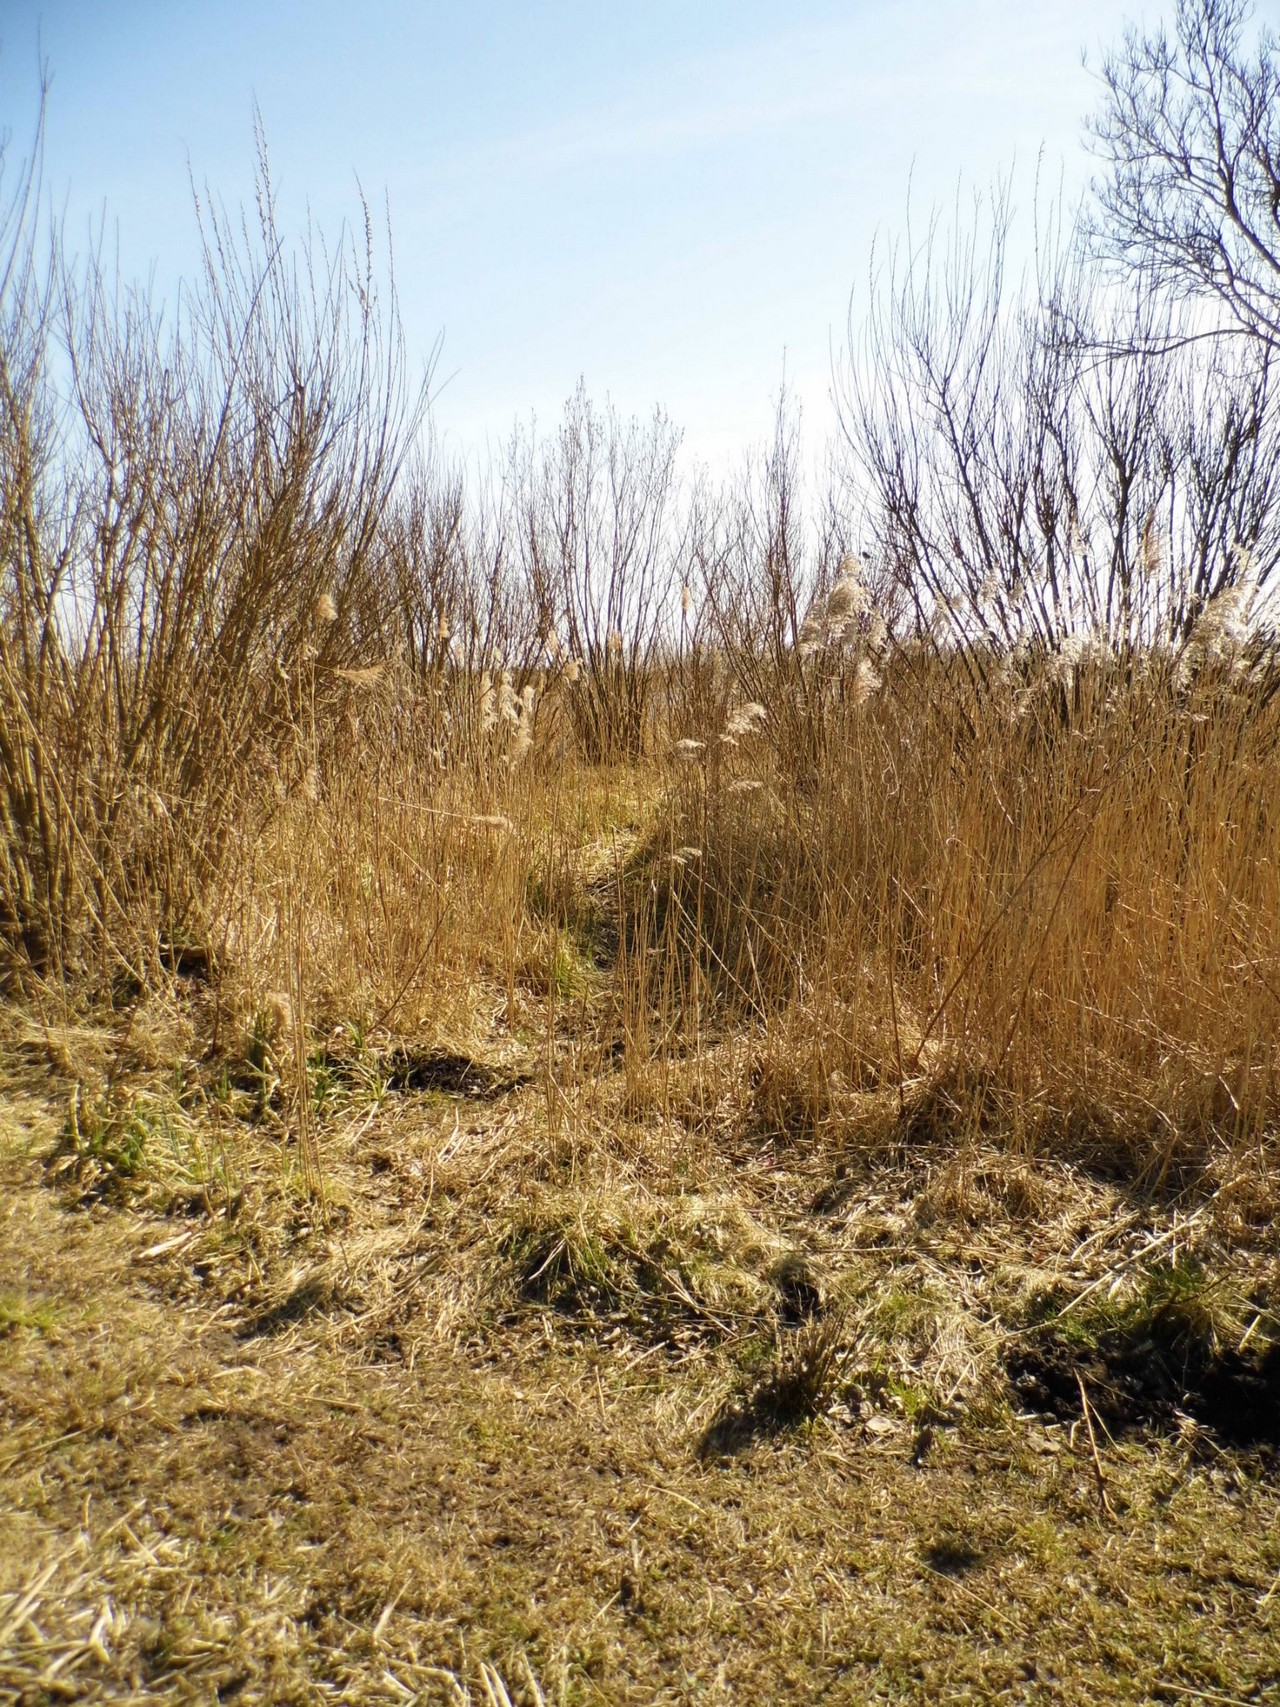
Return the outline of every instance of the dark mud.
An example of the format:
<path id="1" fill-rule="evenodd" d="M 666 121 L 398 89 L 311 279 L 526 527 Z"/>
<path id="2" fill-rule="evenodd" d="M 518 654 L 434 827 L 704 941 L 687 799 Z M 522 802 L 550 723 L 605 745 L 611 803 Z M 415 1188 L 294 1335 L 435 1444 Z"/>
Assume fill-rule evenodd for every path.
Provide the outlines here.
<path id="1" fill-rule="evenodd" d="M 1113 1436 L 1176 1423 L 1179 1416 L 1190 1416 L 1226 1444 L 1243 1448 L 1280 1449 L 1280 1344 L 1256 1352 L 1229 1350 L 1210 1352 L 1196 1345 L 1162 1342 L 1150 1333 L 1116 1331 L 1102 1335 L 1095 1346 L 1083 1346 L 1053 1337 L 1020 1349 L 1005 1365 L 1014 1397 L 1023 1407 L 1068 1422 L 1082 1416 L 1082 1385 L 1091 1408 Z"/>

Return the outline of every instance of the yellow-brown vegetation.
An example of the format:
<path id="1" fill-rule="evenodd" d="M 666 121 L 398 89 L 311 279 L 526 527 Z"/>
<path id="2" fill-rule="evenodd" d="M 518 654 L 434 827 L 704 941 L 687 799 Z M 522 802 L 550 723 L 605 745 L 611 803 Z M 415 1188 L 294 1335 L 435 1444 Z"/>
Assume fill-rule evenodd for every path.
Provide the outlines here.
<path id="1" fill-rule="evenodd" d="M 932 327 L 909 287 L 879 324 L 882 362 L 845 399 L 857 506 L 839 485 L 805 516 L 790 417 L 739 484 L 684 477 L 669 423 L 626 424 L 577 394 L 553 440 L 519 442 L 485 485 L 434 455 L 367 257 L 284 259 L 266 184 L 256 240 L 206 210 L 208 277 L 175 331 L 87 268 L 76 289 L 42 263 L 22 194 L 12 203 L 0 297 L 0 1166 L 0 1699 L 586 1701 L 1263 1699 L 1280 1677 L 1275 1482 L 1280 1346 L 1274 1216 L 1280 1204 L 1280 670 L 1268 600 L 1277 536 L 1270 370 L 1188 362 L 1150 410 L 1155 356 L 1048 339 L 1061 322 L 1037 305 L 974 364 L 974 296 Z"/>

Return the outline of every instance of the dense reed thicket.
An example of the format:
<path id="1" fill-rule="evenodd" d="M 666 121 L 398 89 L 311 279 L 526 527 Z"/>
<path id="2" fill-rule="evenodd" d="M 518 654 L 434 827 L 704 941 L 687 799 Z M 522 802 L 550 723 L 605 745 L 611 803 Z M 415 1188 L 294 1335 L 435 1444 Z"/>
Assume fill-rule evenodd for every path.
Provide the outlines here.
<path id="1" fill-rule="evenodd" d="M 269 989 L 285 990 L 298 1041 L 336 1022 L 459 1037 L 545 1009 L 547 1037 L 573 983 L 565 936 L 590 908 L 612 919 L 593 966 L 632 1068 L 736 1034 L 749 1037 L 754 1116 L 779 1132 L 837 1132 L 867 1096 L 887 1097 L 899 1130 L 999 1128 L 1017 1140 L 1104 1152 L 1156 1177 L 1217 1141 L 1259 1142 L 1274 1123 L 1280 992 L 1277 685 L 1268 594 L 1279 551 L 1280 459 L 1272 350 L 1256 338 L 1181 339 L 1177 314 L 1103 290 L 1074 240 L 1042 246 L 1037 278 L 1011 282 L 1004 208 L 887 270 L 845 374 L 841 430 L 816 497 L 786 401 L 754 469 L 721 484 L 683 469 L 669 421 L 627 422 L 578 391 L 551 437 L 520 436 L 484 475 L 448 466 L 433 449 L 367 219 L 363 242 L 284 244 L 264 163 L 255 220 L 237 223 L 200 204 L 206 266 L 172 318 L 68 253 L 40 220 L 33 172 L 9 187 L 0 282 L 0 953 L 10 995 L 35 1004 L 128 1003 L 183 970 L 208 977 L 220 1010 L 259 1011 Z"/>

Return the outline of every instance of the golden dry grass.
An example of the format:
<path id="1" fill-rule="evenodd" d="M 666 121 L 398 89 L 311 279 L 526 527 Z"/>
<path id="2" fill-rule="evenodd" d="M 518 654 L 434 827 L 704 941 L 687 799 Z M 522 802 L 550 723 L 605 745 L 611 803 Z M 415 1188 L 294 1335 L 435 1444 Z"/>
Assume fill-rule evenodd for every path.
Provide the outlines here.
<path id="1" fill-rule="evenodd" d="M 395 1089 L 374 1040 L 312 1067 L 313 1126 L 324 1167 L 325 1209 L 307 1196 L 298 1151 L 279 1115 L 192 1058 L 199 1013 L 162 1001 L 142 1024 L 49 1033 L 11 1015 L 6 1057 L 0 1404 L 4 1415 L 0 1699 L 475 1701 L 931 1700 L 1262 1700 L 1280 1677 L 1280 1586 L 1273 1428 L 1233 1443 L 1207 1398 L 1206 1368 L 1274 1337 L 1278 1291 L 1268 1157 L 1225 1151 L 1191 1191 L 1161 1201 L 1072 1163 L 919 1129 L 904 1143 L 892 1089 L 845 1102 L 838 1143 L 761 1131 L 752 1054 L 731 1042 L 672 1064 L 646 1104 L 622 1061 L 553 1092 L 545 1076 L 512 1085 L 536 1044 L 481 1058 L 460 1090 Z M 81 1084 L 80 1151 L 67 1147 L 68 1064 Z M 1069 1392 L 1042 1385 L 1068 1373 L 1084 1379 L 1092 1436 Z M 1139 1379 L 1124 1358 L 1135 1329 L 1153 1341 Z M 142 1136 L 135 1167 L 119 1165 L 131 1118 Z M 424 1047 L 417 1067 L 446 1075 L 451 1058 Z M 582 1050 L 582 1017 L 574 1012 L 562 1047 Z"/>
<path id="2" fill-rule="evenodd" d="M 1180 683 L 1156 673 L 1118 692 L 1104 662 L 1082 662 L 1065 709 L 1055 673 L 985 697 L 904 651 L 876 690 L 822 709 L 823 737 L 804 764 L 766 712 L 720 743 L 717 710 L 694 757 L 592 766 L 553 746 L 444 764 L 412 746 L 385 760 L 406 709 L 384 680 L 363 691 L 359 730 L 340 717 L 297 789 L 245 791 L 245 835 L 206 883 L 180 955 L 110 993 L 37 983 L 6 1014 L 6 1228 L 0 1284 L 0 1405 L 5 1419 L 0 1699 L 495 1701 L 1264 1699 L 1280 1678 L 1275 1419 L 1280 1403 L 1274 1052 L 1277 973 L 1272 701 L 1239 671 Z"/>
<path id="3" fill-rule="evenodd" d="M 738 487 L 679 482 L 670 423 L 628 424 L 576 393 L 558 436 L 525 441 L 475 490 L 422 453 L 393 308 L 379 309 L 372 256 L 337 253 L 301 292 L 277 233 L 264 161 L 259 232 L 206 211 L 206 277 L 172 334 L 138 302 L 114 303 L 92 263 L 71 290 L 28 225 L 29 181 L 0 231 L 0 955 L 0 1166 L 0 1701 L 956 1701 L 1265 1701 L 1280 1685 L 1280 1310 L 1274 1224 L 1280 1204 L 1280 656 L 1266 601 L 1275 555 L 1267 371 L 1185 366 L 1133 443 L 1123 399 L 1156 378 L 1141 348 L 1099 400 L 1087 350 L 1046 346 L 1045 318 L 991 315 L 1010 341 L 965 371 L 982 443 L 947 444 L 928 364 L 975 335 L 960 289 L 942 326 L 912 283 L 881 331 L 889 387 L 850 405 L 877 560 L 854 560 L 839 492 L 805 525 L 789 421 Z M 76 353 L 76 390 L 64 395 L 54 332 Z M 1150 491 L 1096 478 L 1131 459 Z"/>

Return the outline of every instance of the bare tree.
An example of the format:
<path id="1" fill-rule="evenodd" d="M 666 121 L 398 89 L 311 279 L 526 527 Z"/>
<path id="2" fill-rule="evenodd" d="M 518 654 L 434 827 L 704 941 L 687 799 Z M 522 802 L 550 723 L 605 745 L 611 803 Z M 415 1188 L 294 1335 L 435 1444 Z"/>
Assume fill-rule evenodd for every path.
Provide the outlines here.
<path id="1" fill-rule="evenodd" d="M 1265 26 L 1251 48 L 1245 38 L 1253 9 L 1248 0 L 1177 0 L 1173 40 L 1163 27 L 1151 33 L 1128 30 L 1122 48 L 1108 56 L 1103 66 L 1104 104 L 1089 128 L 1106 175 L 1095 183 L 1094 239 L 1103 254 L 1126 267 L 1136 266 L 1174 299 L 1209 301 L 1226 311 L 1217 325 L 1196 332 L 1246 331 L 1272 347 L 1280 346 L 1280 39 Z"/>
<path id="2" fill-rule="evenodd" d="M 1072 656 L 1084 640 L 1118 654 L 1187 642 L 1209 607 L 1227 595 L 1256 612 L 1280 562 L 1280 417 L 1275 406 L 1276 364 L 1271 346 L 1248 338 L 1178 345 L 1175 316 L 1138 290 L 1130 296 L 1096 290 L 1096 267 L 1069 229 L 1042 245 L 1034 280 L 1008 277 L 1009 205 L 1000 195 L 952 232 L 940 226 L 894 261 L 873 295 L 861 346 L 842 375 L 841 418 L 856 480 L 864 489 L 868 523 L 913 610 L 919 635 L 957 654 L 977 687 L 989 686 L 1011 654 Z"/>

